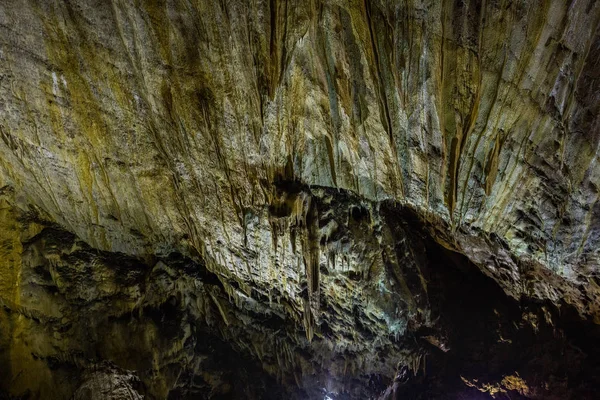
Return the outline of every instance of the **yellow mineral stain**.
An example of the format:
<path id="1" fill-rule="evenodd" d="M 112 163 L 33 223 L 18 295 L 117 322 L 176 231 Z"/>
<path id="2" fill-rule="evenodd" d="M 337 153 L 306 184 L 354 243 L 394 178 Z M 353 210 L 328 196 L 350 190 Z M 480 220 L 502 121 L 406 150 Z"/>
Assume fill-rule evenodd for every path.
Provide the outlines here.
<path id="1" fill-rule="evenodd" d="M 31 329 L 31 323 L 21 305 L 22 263 L 21 255 L 23 250 L 21 242 L 21 236 L 30 237 L 39 232 L 39 227 L 34 224 L 28 228 L 23 226 L 17 219 L 15 210 L 7 199 L 0 196 L 0 326 L 5 327 L 0 332 L 2 342 L 9 344 L 9 349 L 0 360 L 3 365 L 3 370 L 9 372 L 4 376 L 0 376 L 0 384 L 5 387 L 9 387 L 12 395 L 24 395 L 29 390 L 40 391 L 39 382 L 51 380 L 50 372 L 40 360 L 35 360 L 31 354 L 31 343 L 28 343 Z"/>

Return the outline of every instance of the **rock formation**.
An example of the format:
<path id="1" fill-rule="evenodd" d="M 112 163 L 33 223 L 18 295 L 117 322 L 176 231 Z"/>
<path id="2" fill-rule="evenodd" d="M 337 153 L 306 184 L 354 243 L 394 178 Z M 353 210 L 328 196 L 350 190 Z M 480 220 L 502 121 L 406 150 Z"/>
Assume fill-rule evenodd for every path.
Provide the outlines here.
<path id="1" fill-rule="evenodd" d="M 482 398 L 593 399 L 600 377 L 600 237 L 600 2 L 593 0 L 325 0 L 109 0 L 17 0 L 0 2 L 0 387 L 6 399 L 171 399 L 200 398 L 431 399 Z"/>

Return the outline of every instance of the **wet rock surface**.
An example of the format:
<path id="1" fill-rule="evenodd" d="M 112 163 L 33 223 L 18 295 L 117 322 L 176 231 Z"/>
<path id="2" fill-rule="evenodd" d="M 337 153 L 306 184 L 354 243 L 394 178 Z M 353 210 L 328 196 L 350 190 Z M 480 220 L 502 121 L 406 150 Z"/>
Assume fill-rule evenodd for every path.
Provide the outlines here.
<path id="1" fill-rule="evenodd" d="M 594 398 L 593 388 L 598 386 L 599 250 L 600 4 L 596 1 L 253 1 L 175 1 L 15 0 L 0 3 L 0 388 L 6 398 L 335 398 Z"/>

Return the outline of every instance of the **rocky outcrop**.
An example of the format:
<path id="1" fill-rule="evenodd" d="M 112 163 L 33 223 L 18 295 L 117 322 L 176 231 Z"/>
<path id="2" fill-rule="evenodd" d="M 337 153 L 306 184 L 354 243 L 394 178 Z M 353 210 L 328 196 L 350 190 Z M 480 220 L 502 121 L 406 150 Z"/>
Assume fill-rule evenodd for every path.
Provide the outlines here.
<path id="1" fill-rule="evenodd" d="M 217 357 L 227 356 L 212 348 L 211 341 L 226 342 L 221 346 L 259 361 L 264 372 L 292 387 L 300 387 L 315 396 L 325 389 L 333 392 L 352 391 L 357 398 L 369 395 L 369 376 L 392 376 L 398 362 L 418 368 L 422 355 L 412 333 L 432 325 L 423 272 L 423 244 L 407 232 L 408 226 L 392 210 L 386 211 L 389 222 L 370 216 L 368 206 L 357 208 L 358 199 L 324 191 L 318 196 L 298 190 L 272 209 L 275 224 L 284 225 L 287 215 L 304 203 L 324 213 L 319 220 L 315 215 L 295 216 L 291 229 L 306 240 L 317 233 L 302 233 L 312 229 L 325 231 L 329 237 L 320 239 L 324 248 L 331 247 L 328 264 L 316 267 L 294 290 L 299 302 L 294 302 L 274 288 L 246 284 L 236 276 L 222 276 L 209 270 L 207 260 L 198 258 L 196 262 L 177 253 L 142 261 L 122 254 L 96 251 L 70 233 L 54 226 L 40 225 L 32 215 L 20 215 L 14 209 L 9 215 L 16 216 L 14 234 L 21 235 L 14 248 L 20 247 L 19 286 L 13 298 L 4 299 L 8 347 L 6 365 L 11 365 L 12 385 L 41 391 L 43 398 L 54 392 L 53 387 L 31 387 L 31 376 L 53 375 L 51 369 L 66 366 L 90 368 L 105 359 L 138 372 L 153 397 L 164 398 L 180 387 L 191 395 L 197 380 L 205 381 L 211 392 L 232 391 L 232 377 L 222 378 L 218 366 Z M 345 377 L 354 375 L 367 380 L 348 385 Z M 343 259 L 336 261 L 334 249 L 343 247 Z M 309 243 L 303 246 L 317 252 L 320 247 L 318 238 L 316 245 Z M 353 264 L 347 260 L 364 257 Z M 353 265 L 362 265 L 362 270 L 352 269 Z M 307 261 L 316 256 L 308 252 Z M 344 266 L 336 271 L 336 262 Z"/>
<path id="2" fill-rule="evenodd" d="M 5 264 L 2 270 L 19 274 L 2 282 L 19 282 L 0 298 L 2 386 L 18 398 L 224 398 L 408 398 L 422 399 L 509 393 L 512 398 L 592 398 L 599 375 L 595 342 L 600 328 L 581 320 L 573 307 L 525 302 L 516 305 L 495 283 L 481 274 L 467 259 L 436 244 L 415 214 L 386 202 L 377 210 L 357 208 L 358 198 L 333 191 L 316 194 L 300 190 L 290 197 L 309 201 L 321 210 L 329 210 L 317 224 L 326 227 L 335 223 L 335 216 L 346 215 L 349 220 L 319 247 L 346 246 L 345 257 L 352 257 L 357 247 L 362 255 L 372 246 L 374 261 L 360 263 L 366 270 L 333 270 L 334 261 L 318 269 L 320 291 L 314 292 L 309 281 L 299 288 L 300 307 L 278 293 L 258 286 L 243 287 L 235 278 L 227 279 L 209 270 L 204 259 L 193 260 L 178 253 L 145 259 L 94 249 L 57 225 L 11 207 L 10 196 L 5 194 L 2 238 Z M 282 218 L 283 208 L 271 210 Z"/>
<path id="3" fill-rule="evenodd" d="M 111 388 L 132 398 L 310 396 L 363 398 L 381 396 L 453 396 L 461 390 L 542 398 L 588 395 L 594 372 L 592 341 L 600 318 L 598 189 L 600 4 L 594 1 L 249 1 L 18 1 L 0 4 L 0 356 L 5 373 L 0 383 L 10 396 L 56 397 L 91 396 Z M 550 359 L 537 359 L 528 347 L 572 356 L 572 372 Z M 464 307 L 455 298 L 481 303 L 481 309 Z M 583 326 L 590 336 L 581 336 L 567 326 Z M 465 317 L 475 330 L 464 332 Z M 482 365 L 482 371 L 470 370 L 469 363 Z"/>

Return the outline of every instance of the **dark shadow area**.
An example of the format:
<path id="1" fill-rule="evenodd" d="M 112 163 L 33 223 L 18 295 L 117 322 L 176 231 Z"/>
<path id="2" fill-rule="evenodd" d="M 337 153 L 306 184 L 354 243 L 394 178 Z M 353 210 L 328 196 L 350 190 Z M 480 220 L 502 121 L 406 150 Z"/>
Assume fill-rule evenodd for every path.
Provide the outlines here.
<path id="1" fill-rule="evenodd" d="M 397 377 L 395 394 L 387 398 L 406 399 L 576 399 L 595 399 L 600 382 L 599 350 L 597 344 L 600 333 L 600 328 L 590 321 L 583 320 L 571 306 L 564 304 L 559 309 L 553 305 L 529 300 L 516 301 L 505 294 L 496 282 L 486 276 L 463 255 L 444 249 L 430 238 L 425 241 L 429 264 L 428 294 L 434 317 L 439 318 L 435 332 L 422 331 L 417 333 L 427 351 L 424 366 L 416 375 L 410 372 L 408 377 Z M 445 352 L 431 343 L 432 334 L 443 339 L 449 349 Z"/>

